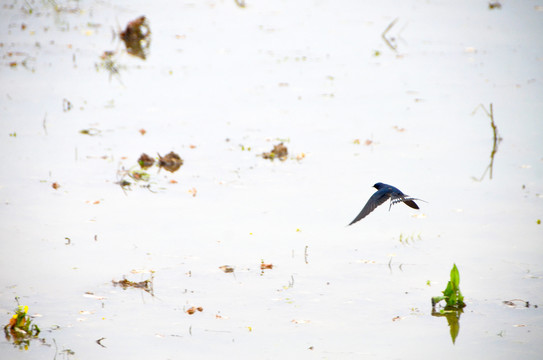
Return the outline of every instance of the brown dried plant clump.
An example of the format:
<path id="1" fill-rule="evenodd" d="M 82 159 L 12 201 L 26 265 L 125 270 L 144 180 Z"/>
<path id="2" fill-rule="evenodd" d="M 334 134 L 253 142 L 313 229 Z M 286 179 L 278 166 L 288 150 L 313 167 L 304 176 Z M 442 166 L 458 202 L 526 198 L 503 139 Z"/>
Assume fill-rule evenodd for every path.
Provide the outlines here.
<path id="1" fill-rule="evenodd" d="M 159 158 L 159 162 L 158 163 L 159 167 L 163 168 L 168 171 L 172 173 L 176 171 L 183 165 L 183 161 L 180 156 L 172 151 L 163 157 L 159 154 L 158 153 Z"/>
<path id="2" fill-rule="evenodd" d="M 146 59 L 150 47 L 151 37 L 151 32 L 149 24 L 145 16 L 142 16 L 129 22 L 124 30 L 119 34 L 125 44 L 129 54 L 136 56 L 144 60 Z"/>
<path id="3" fill-rule="evenodd" d="M 286 160 L 288 155 L 288 150 L 286 146 L 285 146 L 282 142 L 274 146 L 273 151 L 269 152 L 264 152 L 262 155 L 263 158 L 266 159 L 274 160 L 276 158 L 280 159 L 282 161 Z"/>
<path id="4" fill-rule="evenodd" d="M 150 156 L 145 153 L 142 153 L 142 154 L 138 160 L 138 164 L 139 164 L 141 168 L 145 169 L 150 167 L 155 163 L 155 159 L 150 157 Z"/>

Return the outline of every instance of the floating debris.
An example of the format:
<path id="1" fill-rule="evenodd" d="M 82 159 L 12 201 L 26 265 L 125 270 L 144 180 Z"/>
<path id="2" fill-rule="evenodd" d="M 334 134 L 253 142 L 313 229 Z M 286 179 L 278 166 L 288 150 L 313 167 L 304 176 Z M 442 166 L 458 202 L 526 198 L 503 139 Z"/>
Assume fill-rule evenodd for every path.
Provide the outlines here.
<path id="1" fill-rule="evenodd" d="M 125 30 L 120 33 L 120 37 L 126 45 L 127 51 L 130 54 L 145 60 L 149 51 L 151 40 L 151 31 L 147 20 L 145 16 L 142 16 L 128 23 Z"/>
<path id="2" fill-rule="evenodd" d="M 128 280 L 124 277 L 123 276 L 123 280 L 118 281 L 112 280 L 113 285 L 122 287 L 124 291 L 125 290 L 130 287 L 142 289 L 143 290 L 154 296 L 153 289 L 153 284 L 154 276 L 152 271 L 150 279 L 138 282 L 135 282 Z"/>
<path id="3" fill-rule="evenodd" d="M 187 314 L 191 315 L 195 313 L 197 311 L 201 312 L 203 311 L 203 307 L 192 307 L 186 310 L 186 312 Z"/>
<path id="4" fill-rule="evenodd" d="M 28 306 L 19 305 L 14 314 L 10 319 L 8 324 L 4 326 L 5 337 L 9 341 L 13 341 L 14 345 L 20 347 L 18 348 L 27 350 L 30 343 L 30 339 L 36 338 L 41 331 L 37 325 L 33 323 L 28 314 Z"/>
<path id="5" fill-rule="evenodd" d="M 98 129 L 94 128 L 90 128 L 88 129 L 84 129 L 79 131 L 79 133 L 84 135 L 95 136 L 100 134 L 102 132 Z"/>
<path id="6" fill-rule="evenodd" d="M 123 190 L 127 190 L 125 189 L 128 188 L 128 190 L 131 184 L 129 181 L 123 179 L 123 180 L 116 182 L 115 184 L 119 185 Z"/>
<path id="7" fill-rule="evenodd" d="M 228 265 L 222 265 L 224 266 L 220 266 L 219 269 L 221 269 L 223 272 L 228 273 L 232 273 L 234 272 L 234 268 Z"/>
<path id="8" fill-rule="evenodd" d="M 383 32 L 381 35 L 382 38 L 386 44 L 391 49 L 395 52 L 397 52 L 397 48 L 396 39 L 393 37 L 387 37 L 387 34 L 397 22 L 400 19 L 396 18 L 391 22 Z"/>
<path id="9" fill-rule="evenodd" d="M 158 161 L 145 153 L 141 154 L 138 160 L 138 164 L 126 169 L 123 167 L 117 170 L 117 181 L 114 183 L 121 186 L 126 195 L 126 190 L 131 190 L 131 185 L 138 184 L 140 188 L 145 188 L 154 193 L 156 192 L 155 190 L 156 180 L 152 182 L 151 174 L 147 172 L 147 169 L 155 165 L 159 166 L 159 172 L 161 168 L 163 168 L 172 173 L 178 170 L 183 165 L 183 161 L 175 152 L 171 152 L 163 157 L 158 153 L 159 160 Z M 168 183 L 173 184 L 177 184 L 179 181 L 169 178 Z M 196 190 L 193 188 L 190 192 L 195 196 Z M 159 189 L 165 189 L 162 185 Z M 135 183 L 131 181 L 135 179 Z"/>
<path id="10" fill-rule="evenodd" d="M 134 269 L 129 272 L 132 274 L 142 274 L 146 273 L 153 274 L 154 272 L 154 270 L 148 269 Z"/>
<path id="11" fill-rule="evenodd" d="M 63 111 L 66 112 L 70 111 L 72 108 L 73 107 L 70 101 L 64 98 L 63 101 Z"/>
<path id="12" fill-rule="evenodd" d="M 87 292 L 89 291 L 85 292 L 83 296 L 89 298 L 91 298 L 97 300 L 105 300 L 108 298 L 101 296 L 96 295 L 92 292 Z"/>
<path id="13" fill-rule="evenodd" d="M 273 151 L 269 152 L 264 152 L 262 155 L 263 158 L 266 159 L 274 160 L 276 158 L 280 159 L 282 161 L 286 160 L 286 159 L 288 155 L 288 150 L 286 146 L 285 146 L 282 142 L 274 146 Z"/>
<path id="14" fill-rule="evenodd" d="M 145 153 L 142 153 L 142 154 L 138 160 L 138 163 L 142 169 L 146 169 L 150 167 L 155 164 L 155 159 L 150 157 L 150 156 Z"/>
<path id="15" fill-rule="evenodd" d="M 536 305 L 531 304 L 529 303 L 531 302 L 520 299 L 511 299 L 513 300 L 509 300 L 503 301 L 503 304 L 507 305 L 507 306 L 516 308 L 521 307 L 530 308 L 528 307 L 533 306 L 535 308 L 539 307 Z"/>
<path id="16" fill-rule="evenodd" d="M 172 173 L 176 171 L 183 165 L 183 161 L 178 154 L 177 154 L 172 151 L 170 153 L 163 157 L 159 154 L 158 153 L 159 159 L 159 164 L 158 162 L 159 167 L 163 168 L 168 171 Z"/>
<path id="17" fill-rule="evenodd" d="M 137 181 L 143 181 L 148 182 L 150 179 L 150 175 L 144 171 L 140 170 L 133 170 L 128 173 L 128 174 L 131 178 Z"/>
<path id="18" fill-rule="evenodd" d="M 106 346 L 101 343 L 104 339 L 105 340 L 107 339 L 103 337 L 97 340 L 96 341 L 97 344 L 104 348 L 108 348 Z"/>
<path id="19" fill-rule="evenodd" d="M 488 5 L 488 6 L 490 10 L 497 9 L 501 9 L 502 7 L 501 3 L 497 1 L 493 2 L 489 2 Z"/>

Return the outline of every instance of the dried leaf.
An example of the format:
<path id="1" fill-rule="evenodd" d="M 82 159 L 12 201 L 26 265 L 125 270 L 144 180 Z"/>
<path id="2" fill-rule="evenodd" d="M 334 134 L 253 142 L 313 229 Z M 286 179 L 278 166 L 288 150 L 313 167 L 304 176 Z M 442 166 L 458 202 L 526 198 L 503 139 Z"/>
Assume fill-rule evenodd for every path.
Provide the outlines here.
<path id="1" fill-rule="evenodd" d="M 220 266 L 219 269 L 220 269 L 224 272 L 226 273 L 230 273 L 234 272 L 234 268 L 230 266 L 226 265 L 222 265 L 224 266 Z"/>
<path id="2" fill-rule="evenodd" d="M 201 312 L 203 311 L 203 307 L 192 307 L 186 310 L 186 312 L 187 314 L 192 315 L 197 311 Z"/>

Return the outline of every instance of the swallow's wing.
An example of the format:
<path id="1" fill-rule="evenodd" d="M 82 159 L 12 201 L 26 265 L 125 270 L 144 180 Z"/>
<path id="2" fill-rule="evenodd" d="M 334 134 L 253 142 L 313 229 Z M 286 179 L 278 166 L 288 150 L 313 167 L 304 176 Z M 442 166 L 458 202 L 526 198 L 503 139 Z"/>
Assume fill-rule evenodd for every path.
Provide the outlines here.
<path id="1" fill-rule="evenodd" d="M 372 195 L 364 207 L 361 211 L 357 216 L 349 225 L 351 225 L 357 222 L 365 217 L 378 207 L 380 205 L 387 201 L 390 195 L 386 192 L 379 190 Z"/>

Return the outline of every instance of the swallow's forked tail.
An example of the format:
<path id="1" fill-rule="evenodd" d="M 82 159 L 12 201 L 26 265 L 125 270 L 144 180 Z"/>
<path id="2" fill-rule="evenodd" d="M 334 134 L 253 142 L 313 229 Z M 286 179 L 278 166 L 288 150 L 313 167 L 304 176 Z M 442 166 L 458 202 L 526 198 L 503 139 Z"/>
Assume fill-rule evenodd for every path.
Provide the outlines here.
<path id="1" fill-rule="evenodd" d="M 391 199 L 389 207 L 389 212 L 392 206 L 393 205 L 402 202 L 408 206 L 414 209 L 420 209 L 416 203 L 415 204 L 414 200 L 426 202 L 427 201 L 420 199 L 406 196 L 404 197 L 398 197 Z"/>

